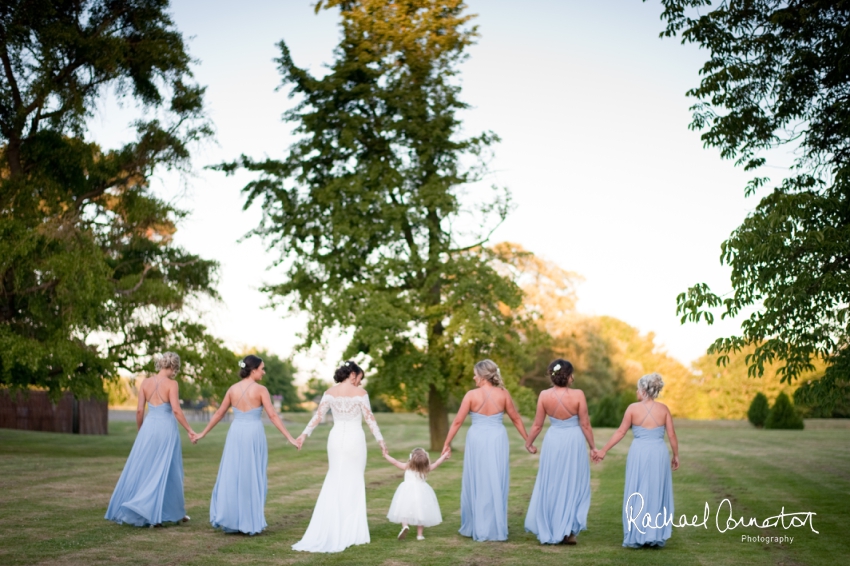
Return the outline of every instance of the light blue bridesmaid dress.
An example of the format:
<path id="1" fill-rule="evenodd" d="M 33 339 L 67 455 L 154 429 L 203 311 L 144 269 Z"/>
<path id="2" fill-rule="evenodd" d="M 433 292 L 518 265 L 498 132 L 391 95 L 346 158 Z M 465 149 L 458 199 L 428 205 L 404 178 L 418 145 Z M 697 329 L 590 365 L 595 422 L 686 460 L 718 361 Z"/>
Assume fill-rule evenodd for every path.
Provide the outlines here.
<path id="1" fill-rule="evenodd" d="M 176 421 L 170 403 L 164 401 L 158 406 L 148 405 L 148 412 L 138 433 L 130 454 L 110 500 L 105 519 L 120 523 L 125 523 L 139 527 L 179 521 L 186 515 L 184 502 L 182 448 Z M 157 389 L 163 378 L 159 378 L 154 393 L 162 399 Z"/>
<path id="2" fill-rule="evenodd" d="M 461 526 L 458 533 L 478 541 L 504 541 L 508 538 L 507 507 L 509 488 L 509 447 L 507 433 L 502 422 L 503 412 L 488 416 L 475 412 L 471 412 L 472 424 L 467 432 L 463 466 L 461 500 Z M 484 407 L 489 400 L 489 395 L 478 411 Z"/>
<path id="3" fill-rule="evenodd" d="M 664 438 L 666 427 L 658 425 L 647 407 L 647 413 L 640 425 L 632 425 L 634 438 L 627 457 L 623 509 L 624 547 L 640 547 L 646 545 L 663 547 L 672 534 L 672 526 L 667 520 L 674 514 L 674 505 L 670 457 Z M 657 426 L 651 428 L 641 427 L 648 415 Z M 645 527 L 643 521 L 648 513 L 651 519 L 650 526 Z M 630 521 L 630 516 L 636 520 Z"/>
<path id="4" fill-rule="evenodd" d="M 267 525 L 264 514 L 264 506 L 267 494 L 267 474 L 268 452 L 264 427 L 261 420 L 262 406 L 243 412 L 235 408 L 253 382 L 242 391 L 242 396 L 232 407 L 234 415 L 226 440 L 216 482 L 212 494 L 210 509 L 210 522 L 214 528 L 219 528 L 226 532 L 240 532 L 252 535 L 263 531 Z"/>
<path id="5" fill-rule="evenodd" d="M 584 436 L 580 428 L 577 414 L 562 420 L 549 415 L 550 427 L 544 439 L 537 477 L 525 522 L 525 529 L 535 534 L 542 544 L 559 544 L 566 537 L 586 529 L 591 498 L 590 481 L 590 467 Z"/>

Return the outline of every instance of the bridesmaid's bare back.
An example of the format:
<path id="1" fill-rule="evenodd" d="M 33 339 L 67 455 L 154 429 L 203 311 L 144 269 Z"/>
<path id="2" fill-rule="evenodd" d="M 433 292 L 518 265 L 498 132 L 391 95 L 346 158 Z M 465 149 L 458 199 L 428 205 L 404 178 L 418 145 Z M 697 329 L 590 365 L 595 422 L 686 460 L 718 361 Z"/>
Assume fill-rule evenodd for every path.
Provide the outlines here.
<path id="1" fill-rule="evenodd" d="M 265 387 L 249 379 L 247 379 L 234 384 L 228 391 L 231 405 L 243 413 L 257 408 L 263 405 L 263 394 L 266 390 Z"/>
<path id="2" fill-rule="evenodd" d="M 582 403 L 586 403 L 584 393 L 580 390 L 565 388 L 556 388 L 554 387 L 547 390 L 542 399 L 543 406 L 546 414 L 560 420 L 564 420 L 579 414 Z"/>
<path id="3" fill-rule="evenodd" d="M 470 403 L 470 411 L 486 416 L 491 416 L 501 412 L 506 412 L 507 408 L 507 404 L 511 399 L 509 394 L 506 390 L 493 386 L 485 386 L 468 392 Z"/>
<path id="4" fill-rule="evenodd" d="M 172 382 L 176 387 L 176 383 L 166 377 L 161 377 L 153 376 L 145 379 L 142 383 L 140 387 L 144 400 L 152 406 L 158 406 L 165 403 L 169 403 L 169 397 L 170 389 Z"/>
<path id="5" fill-rule="evenodd" d="M 631 404 L 629 407 L 631 414 L 631 422 L 632 426 L 640 426 L 646 429 L 652 429 L 661 426 L 665 426 L 668 416 L 670 413 L 666 405 L 656 401 L 647 403 L 639 402 Z"/>

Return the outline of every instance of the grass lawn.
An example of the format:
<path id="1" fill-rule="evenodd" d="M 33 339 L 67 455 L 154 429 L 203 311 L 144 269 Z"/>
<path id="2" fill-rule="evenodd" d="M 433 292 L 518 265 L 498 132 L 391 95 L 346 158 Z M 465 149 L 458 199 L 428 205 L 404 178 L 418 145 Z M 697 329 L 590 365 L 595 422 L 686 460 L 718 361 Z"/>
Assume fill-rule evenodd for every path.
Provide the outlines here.
<path id="1" fill-rule="evenodd" d="M 426 541 L 396 541 L 398 526 L 386 521 L 385 515 L 402 474 L 383 460 L 370 433 L 366 476 L 371 543 L 331 555 L 298 554 L 289 548 L 305 531 L 327 467 L 325 447 L 329 426 L 320 426 L 299 454 L 269 425 L 269 492 L 265 511 L 269 529 L 257 536 L 229 535 L 214 531 L 208 524 L 209 502 L 228 424 L 222 424 L 195 447 L 183 435 L 186 503 L 192 522 L 160 529 L 142 529 L 116 525 L 103 519 L 107 504 L 135 437 L 135 422 L 111 422 L 108 437 L 83 436 L 0 429 L 0 563 L 7 566 L 27 564 L 170 564 L 193 565 L 242 564 L 594 564 L 850 564 L 850 537 L 844 529 L 850 522 L 850 424 L 839 421 L 808 422 L 805 431 L 762 431 L 737 422 L 681 422 L 679 428 L 681 467 L 674 475 L 676 515 L 701 516 L 707 501 L 712 512 L 707 527 L 676 527 L 665 549 L 623 549 L 621 514 L 625 460 L 631 434 L 599 465 L 592 466 L 592 500 L 587 531 L 580 535 L 578 546 L 541 546 L 533 535 L 525 532 L 522 525 L 535 478 L 538 457 L 526 453 L 516 432 L 509 428 L 511 446 L 510 539 L 501 543 L 476 543 L 458 535 L 463 431 L 458 437 L 453 458 L 429 477 L 442 507 L 444 524 L 425 530 Z M 427 445 L 427 420 L 419 415 L 377 414 L 378 420 L 392 454 L 402 460 L 413 447 Z M 722 499 L 729 498 L 735 517 L 764 519 L 785 512 L 813 512 L 814 533 L 808 526 L 790 529 L 741 527 L 721 533 L 715 525 L 715 515 Z M 741 535 L 794 536 L 792 544 L 742 542 Z M 309 415 L 290 414 L 286 418 L 293 433 L 298 434 Z M 612 429 L 596 429 L 595 434 L 600 447 L 609 437 Z M 720 518 L 723 527 L 729 509 Z"/>

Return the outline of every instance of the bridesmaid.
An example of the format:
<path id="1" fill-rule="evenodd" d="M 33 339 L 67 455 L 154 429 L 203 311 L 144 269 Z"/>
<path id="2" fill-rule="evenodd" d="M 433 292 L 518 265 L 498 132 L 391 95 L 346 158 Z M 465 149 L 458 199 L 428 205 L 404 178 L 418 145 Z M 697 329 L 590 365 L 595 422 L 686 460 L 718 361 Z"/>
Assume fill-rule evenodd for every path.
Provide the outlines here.
<path id="1" fill-rule="evenodd" d="M 550 427 L 544 439 L 537 477 L 525 522 L 525 529 L 535 534 L 542 544 L 576 544 L 576 537 L 579 532 L 586 529 L 591 497 L 589 459 L 584 444 L 585 440 L 592 451 L 596 452 L 592 429 L 588 417 L 587 403 L 583 391 L 570 388 L 574 380 L 572 363 L 562 359 L 555 359 L 548 368 L 553 387 L 540 393 L 535 419 L 525 445 L 530 450 L 542 429 L 545 416 L 549 415 Z"/>
<path id="2" fill-rule="evenodd" d="M 180 368 L 180 357 L 175 353 L 167 352 L 155 358 L 156 375 L 143 381 L 139 391 L 136 417 L 138 434 L 110 501 L 105 518 L 120 524 L 125 523 L 136 526 L 160 526 L 164 522 L 189 521 L 184 504 L 182 448 L 176 422 L 186 430 L 192 440 L 195 436 L 181 409 L 178 396 L 178 384 L 173 380 Z M 145 418 L 145 405 L 147 401 L 148 413 Z"/>
<path id="3" fill-rule="evenodd" d="M 674 472 L 679 467 L 678 444 L 670 411 L 664 404 L 655 401 L 664 384 L 660 374 L 653 373 L 641 377 L 637 385 L 638 402 L 632 404 L 627 408 L 621 425 L 602 450 L 596 453 L 593 461 L 598 462 L 604 458 L 608 450 L 619 442 L 631 427 L 634 438 L 627 457 L 624 493 L 623 522 L 624 535 L 623 546 L 636 548 L 644 546 L 654 546 L 663 547 L 672 534 L 671 518 L 674 512 L 671 467 Z M 666 430 L 673 453 L 671 463 L 667 464 L 669 454 L 663 438 Z"/>
<path id="4" fill-rule="evenodd" d="M 461 497 L 461 523 L 460 534 L 478 541 L 505 541 L 508 537 L 507 514 L 507 504 L 509 488 L 509 448 L 506 430 L 502 422 L 502 415 L 506 412 L 523 439 L 527 438 L 525 427 L 509 393 L 504 387 L 498 366 L 488 358 L 474 365 L 474 379 L 477 388 L 468 392 L 464 397 L 455 419 L 451 426 L 442 451 L 444 455 L 451 452 L 450 445 L 469 412 L 472 414 L 472 424 L 467 433 L 464 456 Z M 529 450 L 533 453 L 537 450 L 530 446 Z"/>
<path id="5" fill-rule="evenodd" d="M 210 508 L 210 521 L 213 527 L 231 533 L 240 532 L 251 535 L 259 533 L 266 528 L 264 506 L 267 494 L 267 467 L 268 457 L 267 442 L 261 416 L 263 407 L 274 426 L 295 446 L 295 441 L 274 409 L 267 388 L 256 383 L 265 375 L 264 364 L 261 358 L 249 354 L 239 364 L 241 381 L 230 387 L 220 406 L 202 433 L 197 436 L 196 441 L 202 439 L 221 419 L 229 408 L 233 407 L 234 418 L 227 435 L 216 483 L 212 493 Z"/>

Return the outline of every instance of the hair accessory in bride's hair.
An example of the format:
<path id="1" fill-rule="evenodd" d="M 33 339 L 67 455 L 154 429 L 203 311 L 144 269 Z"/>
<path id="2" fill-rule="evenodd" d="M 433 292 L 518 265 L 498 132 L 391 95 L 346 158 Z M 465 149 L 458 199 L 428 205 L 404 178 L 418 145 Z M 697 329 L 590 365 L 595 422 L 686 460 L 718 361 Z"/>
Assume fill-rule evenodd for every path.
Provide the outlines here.
<path id="1" fill-rule="evenodd" d="M 244 368 L 246 367 L 246 363 L 243 361 L 239 361 L 239 366 L 240 368 Z"/>
<path id="2" fill-rule="evenodd" d="M 562 368 L 560 364 L 557 364 L 557 365 L 553 367 L 552 372 L 553 374 Z"/>
<path id="3" fill-rule="evenodd" d="M 346 366 L 346 367 L 350 365 L 350 362 L 346 361 L 345 363 L 344 361 L 344 366 Z"/>

